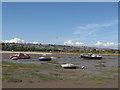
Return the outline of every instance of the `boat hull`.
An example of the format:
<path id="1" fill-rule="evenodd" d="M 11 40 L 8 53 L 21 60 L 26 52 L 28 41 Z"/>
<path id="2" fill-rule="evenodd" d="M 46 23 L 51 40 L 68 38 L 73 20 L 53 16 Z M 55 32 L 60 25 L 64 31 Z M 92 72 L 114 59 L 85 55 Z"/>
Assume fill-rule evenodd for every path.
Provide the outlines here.
<path id="1" fill-rule="evenodd" d="M 77 67 L 64 67 L 62 68 L 69 69 L 77 69 Z"/>
<path id="2" fill-rule="evenodd" d="M 102 59 L 102 57 L 96 57 L 84 56 L 80 56 L 80 58 L 87 59 Z"/>
<path id="3" fill-rule="evenodd" d="M 40 61 L 51 61 L 51 58 L 39 58 Z"/>
<path id="4" fill-rule="evenodd" d="M 64 67 L 62 68 L 71 69 L 76 69 L 78 66 L 71 64 L 64 64 L 60 66 Z"/>
<path id="5" fill-rule="evenodd" d="M 14 60 L 18 60 L 18 58 L 16 57 L 14 57 L 10 59 Z"/>

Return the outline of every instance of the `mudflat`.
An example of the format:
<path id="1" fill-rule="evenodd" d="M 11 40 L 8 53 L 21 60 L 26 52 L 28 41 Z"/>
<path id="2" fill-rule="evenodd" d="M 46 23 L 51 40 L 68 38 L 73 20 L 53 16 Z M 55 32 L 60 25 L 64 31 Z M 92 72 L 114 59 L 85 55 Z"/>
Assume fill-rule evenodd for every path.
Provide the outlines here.
<path id="1" fill-rule="evenodd" d="M 9 59 L 9 56 L 14 54 L 12 53 L 3 53 L 2 56 L 2 87 L 5 88 L 117 88 L 118 86 L 118 56 L 116 55 L 103 55 L 103 59 L 101 60 L 86 60 L 79 58 L 80 54 L 47 54 L 48 57 L 52 57 L 50 56 L 57 57 L 61 57 L 58 59 L 54 59 L 50 61 L 39 61 L 38 59 L 42 54 L 43 53 L 35 54 L 30 54 L 31 58 L 29 59 L 23 59 L 13 60 Z M 72 63 L 79 66 L 79 68 L 75 69 L 65 69 L 61 67 L 61 64 L 65 64 L 63 63 Z M 85 66 L 85 69 L 82 69 L 81 66 Z"/>

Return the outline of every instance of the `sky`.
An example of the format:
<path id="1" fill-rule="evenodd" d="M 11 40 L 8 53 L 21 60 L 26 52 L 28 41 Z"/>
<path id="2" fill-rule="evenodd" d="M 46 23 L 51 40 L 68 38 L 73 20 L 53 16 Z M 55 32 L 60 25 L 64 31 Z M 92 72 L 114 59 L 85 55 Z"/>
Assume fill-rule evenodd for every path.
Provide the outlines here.
<path id="1" fill-rule="evenodd" d="M 34 43 L 53 44 L 72 45 L 81 46 L 85 45 L 86 46 L 108 47 L 115 48 L 118 44 L 118 3 L 116 2 L 3 2 L 2 5 L 2 38 L 4 42 L 30 42 Z"/>

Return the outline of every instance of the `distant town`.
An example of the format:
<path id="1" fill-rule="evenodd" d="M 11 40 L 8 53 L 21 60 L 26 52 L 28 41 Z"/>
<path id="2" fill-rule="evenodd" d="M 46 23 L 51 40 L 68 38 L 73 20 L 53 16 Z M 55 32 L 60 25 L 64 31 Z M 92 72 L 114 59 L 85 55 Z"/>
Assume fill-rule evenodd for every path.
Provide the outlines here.
<path id="1" fill-rule="evenodd" d="M 26 43 L 1 43 L 2 47 L 3 48 L 0 50 L 4 51 L 28 51 L 43 52 L 59 52 L 74 53 L 116 53 L 114 54 L 120 53 L 120 50 L 118 49 L 101 48 L 92 47 L 82 46 L 77 47 L 79 46 L 73 46 L 61 45 L 47 44 L 40 44 Z"/>

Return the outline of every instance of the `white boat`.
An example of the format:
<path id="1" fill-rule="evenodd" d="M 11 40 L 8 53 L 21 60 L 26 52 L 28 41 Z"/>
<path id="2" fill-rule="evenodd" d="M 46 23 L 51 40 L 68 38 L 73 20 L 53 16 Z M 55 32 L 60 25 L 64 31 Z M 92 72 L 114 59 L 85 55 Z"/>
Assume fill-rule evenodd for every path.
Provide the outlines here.
<path id="1" fill-rule="evenodd" d="M 61 66 L 64 68 L 77 68 L 79 66 L 72 64 L 62 64 Z"/>

